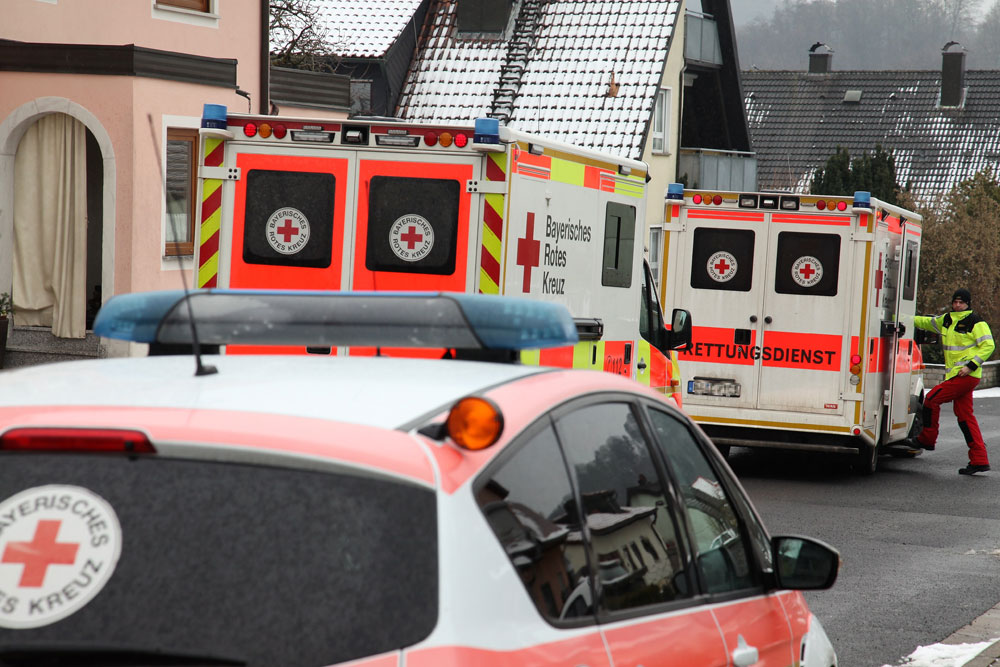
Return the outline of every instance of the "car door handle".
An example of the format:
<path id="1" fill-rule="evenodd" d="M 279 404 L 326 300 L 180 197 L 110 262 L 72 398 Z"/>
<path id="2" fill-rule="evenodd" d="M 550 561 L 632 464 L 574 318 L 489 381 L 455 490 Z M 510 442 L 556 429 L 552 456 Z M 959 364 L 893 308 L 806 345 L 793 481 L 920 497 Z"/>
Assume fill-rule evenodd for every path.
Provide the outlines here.
<path id="1" fill-rule="evenodd" d="M 732 653 L 733 664 L 737 667 L 749 667 L 759 661 L 759 653 L 756 647 L 748 645 L 742 635 L 738 635 L 738 643 L 737 647 Z"/>
<path id="2" fill-rule="evenodd" d="M 641 357 L 637 365 L 637 370 L 641 371 L 645 370 L 647 368 L 647 364 Z"/>

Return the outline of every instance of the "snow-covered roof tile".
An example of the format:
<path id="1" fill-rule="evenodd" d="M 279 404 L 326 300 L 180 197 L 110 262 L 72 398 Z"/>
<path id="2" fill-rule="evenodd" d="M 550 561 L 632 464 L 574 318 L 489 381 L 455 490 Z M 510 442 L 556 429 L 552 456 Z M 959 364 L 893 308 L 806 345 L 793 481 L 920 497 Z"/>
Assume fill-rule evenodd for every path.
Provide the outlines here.
<path id="1" fill-rule="evenodd" d="M 321 25 L 326 31 L 335 54 L 343 57 L 376 58 L 383 56 L 402 31 L 407 28 L 422 0 L 313 0 Z M 411 26 L 410 29 L 419 31 L 419 26 Z"/>
<path id="2" fill-rule="evenodd" d="M 745 107 L 758 166 L 758 185 L 763 189 L 788 189 L 808 191 L 813 174 L 841 146 L 853 156 L 872 151 L 877 143 L 894 152 L 897 183 L 909 185 L 920 203 L 929 203 L 988 165 L 1000 172 L 1000 70 L 970 70 L 965 72 L 966 102 L 960 107 L 940 107 L 941 71 L 836 71 L 815 76 L 802 72 L 753 70 L 742 72 Z M 848 90 L 863 90 L 860 103 L 844 104 L 844 92 Z"/>
<path id="3" fill-rule="evenodd" d="M 474 118 L 506 110 L 510 112 L 507 126 L 635 159 L 641 158 L 643 138 L 680 9 L 680 0 L 522 0 L 514 6 L 524 16 L 537 8 L 539 19 L 536 25 L 514 22 L 515 30 L 504 39 L 476 39 L 457 36 L 455 22 L 456 0 L 432 0 L 416 57 L 401 94 L 397 116 L 416 122 L 471 122 Z M 524 67 L 517 78 L 515 102 L 510 110 L 494 103 L 503 67 L 518 60 L 511 43 L 524 37 L 530 45 Z M 460 75 L 449 82 L 446 94 L 439 89 L 441 62 L 460 58 L 465 66 L 456 70 Z M 612 74 L 619 87 L 617 97 L 608 96 Z M 590 122 L 600 117 L 605 123 Z"/>

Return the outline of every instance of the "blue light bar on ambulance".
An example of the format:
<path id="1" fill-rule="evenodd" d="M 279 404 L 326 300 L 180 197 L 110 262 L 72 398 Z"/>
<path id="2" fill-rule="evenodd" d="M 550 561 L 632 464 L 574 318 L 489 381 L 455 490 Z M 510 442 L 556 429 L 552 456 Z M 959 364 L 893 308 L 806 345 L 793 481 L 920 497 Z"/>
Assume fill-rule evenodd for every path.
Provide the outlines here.
<path id="1" fill-rule="evenodd" d="M 350 292 L 267 290 L 198 290 L 188 294 L 191 315 L 182 290 L 114 295 L 101 309 L 93 325 L 98 336 L 143 343 L 192 344 L 192 316 L 200 345 L 248 344 L 253 345 L 424 347 L 467 349 L 512 350 L 542 348 L 575 344 L 578 340 L 575 324 L 567 309 L 560 304 L 525 299 L 476 294 L 412 292 Z"/>
<path id="2" fill-rule="evenodd" d="M 475 119 L 474 132 L 474 143 L 479 144 L 500 144 L 499 127 L 499 119 L 484 117 Z"/>
<path id="3" fill-rule="evenodd" d="M 227 129 L 227 108 L 225 105 L 211 104 L 203 104 L 203 114 L 200 127 L 205 128 L 219 129 L 223 130 Z"/>
<path id="4" fill-rule="evenodd" d="M 853 201 L 853 208 L 864 208 L 871 209 L 871 193 L 867 191 L 855 191 Z"/>
<path id="5" fill-rule="evenodd" d="M 684 187 L 683 183 L 670 183 L 667 187 L 667 191 L 666 198 L 672 200 L 683 200 L 684 194 Z"/>

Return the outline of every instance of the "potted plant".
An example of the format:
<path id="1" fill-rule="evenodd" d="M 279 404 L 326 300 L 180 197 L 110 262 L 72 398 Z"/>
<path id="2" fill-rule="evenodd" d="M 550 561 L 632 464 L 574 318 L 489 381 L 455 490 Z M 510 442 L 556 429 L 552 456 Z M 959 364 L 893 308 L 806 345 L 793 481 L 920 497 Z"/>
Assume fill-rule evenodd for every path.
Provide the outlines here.
<path id="1" fill-rule="evenodd" d="M 13 308 L 11 296 L 7 291 L 0 294 L 0 368 L 4 367 L 4 359 L 8 334 L 8 320 Z"/>

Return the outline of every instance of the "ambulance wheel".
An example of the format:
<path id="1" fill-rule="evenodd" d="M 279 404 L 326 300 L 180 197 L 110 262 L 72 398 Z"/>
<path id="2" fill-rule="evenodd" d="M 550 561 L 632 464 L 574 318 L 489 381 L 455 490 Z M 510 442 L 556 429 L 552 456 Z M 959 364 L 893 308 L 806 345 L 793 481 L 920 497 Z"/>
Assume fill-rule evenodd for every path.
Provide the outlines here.
<path id="1" fill-rule="evenodd" d="M 876 473 L 880 451 L 880 447 L 876 445 L 861 444 L 859 447 L 855 464 L 855 468 L 861 475 L 870 475 Z"/>

